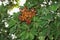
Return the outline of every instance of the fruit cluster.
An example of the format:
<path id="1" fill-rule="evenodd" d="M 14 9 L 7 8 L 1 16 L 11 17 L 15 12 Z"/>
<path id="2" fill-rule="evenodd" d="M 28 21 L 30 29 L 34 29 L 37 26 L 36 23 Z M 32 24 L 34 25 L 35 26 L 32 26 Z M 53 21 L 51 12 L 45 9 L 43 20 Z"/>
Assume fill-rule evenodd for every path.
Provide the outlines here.
<path id="1" fill-rule="evenodd" d="M 21 10 L 19 11 L 21 11 L 21 15 L 19 16 L 19 20 L 23 22 L 24 21 L 28 24 L 32 23 L 31 22 L 31 19 L 34 15 L 35 17 L 36 12 L 34 8 L 31 8 L 30 10 L 26 7 L 25 7 Z"/>

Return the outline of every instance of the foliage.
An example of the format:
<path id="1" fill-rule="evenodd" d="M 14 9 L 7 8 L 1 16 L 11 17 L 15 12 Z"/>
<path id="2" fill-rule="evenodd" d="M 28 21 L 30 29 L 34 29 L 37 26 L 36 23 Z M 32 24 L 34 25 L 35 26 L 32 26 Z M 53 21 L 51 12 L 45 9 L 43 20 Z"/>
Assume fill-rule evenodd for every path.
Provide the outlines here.
<path id="1" fill-rule="evenodd" d="M 20 17 L 18 16 L 22 13 L 21 12 L 15 13 L 11 16 L 7 13 L 8 8 L 9 10 L 8 6 L 4 6 L 3 3 L 1 7 L 0 5 L 0 33 L 1 31 L 0 36 L 0 40 L 60 40 L 60 0 L 52 0 L 52 4 L 50 6 L 49 4 L 50 0 L 46 0 L 44 1 L 48 4 L 44 4 L 44 2 L 43 4 L 44 0 L 27 0 L 25 4 L 23 5 L 28 7 L 28 9 L 35 8 L 36 12 L 36 16 L 35 16 L 30 20 L 32 20 L 31 24 L 27 25 L 25 22 L 21 22 L 18 17 Z M 11 35 L 9 34 L 14 34 L 18 37 L 13 39 L 12 39 Z M 6 28 L 4 23 L 7 22 L 9 24 L 8 28 Z M 25 7 L 21 7 L 20 5 L 20 9 L 23 9 Z M 4 21 L 2 23 L 2 20 L 6 20 Z M 41 6 L 43 5 L 45 5 L 46 6 Z M 7 32 L 4 31 L 7 30 Z M 56 2 L 58 3 L 55 3 Z M 11 4 L 10 3 L 10 5 L 11 5 Z M 2 10 L 1 11 L 1 9 L 2 9 Z M 10 17 L 9 18 L 9 16 L 10 16 Z M 41 5 L 41 4 L 42 4 L 42 5 Z"/>

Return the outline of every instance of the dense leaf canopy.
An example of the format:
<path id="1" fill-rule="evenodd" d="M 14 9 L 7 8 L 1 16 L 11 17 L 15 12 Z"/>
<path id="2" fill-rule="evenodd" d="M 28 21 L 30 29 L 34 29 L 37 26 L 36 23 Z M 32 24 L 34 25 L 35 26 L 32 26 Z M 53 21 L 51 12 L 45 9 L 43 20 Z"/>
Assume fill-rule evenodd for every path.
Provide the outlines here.
<path id="1" fill-rule="evenodd" d="M 5 6 L 4 5 L 3 3 L 0 7 L 0 40 L 60 40 L 60 0 L 26 0 L 26 4 L 25 2 L 24 6 L 20 6 L 17 4 L 12 4 L 14 3 L 10 1 L 12 0 L 9 0 L 10 3 Z M 8 10 L 13 8 L 14 7 L 19 7 L 19 9 L 22 9 L 26 6 L 28 9 L 29 11 L 32 7 L 33 8 L 36 10 L 36 15 L 31 18 L 30 21 L 31 19 L 31 24 L 27 25 L 26 22 L 21 22 L 23 21 L 19 20 L 19 16 L 23 13 L 19 12 L 12 14 L 14 15 L 9 15 L 7 12 Z M 8 22 L 8 24 L 10 26 L 6 27 L 5 23 L 6 25 Z M 17 2 L 18 4 L 18 0 L 14 0 Z M 3 1 L 2 0 L 2 2 L 3 2 Z"/>

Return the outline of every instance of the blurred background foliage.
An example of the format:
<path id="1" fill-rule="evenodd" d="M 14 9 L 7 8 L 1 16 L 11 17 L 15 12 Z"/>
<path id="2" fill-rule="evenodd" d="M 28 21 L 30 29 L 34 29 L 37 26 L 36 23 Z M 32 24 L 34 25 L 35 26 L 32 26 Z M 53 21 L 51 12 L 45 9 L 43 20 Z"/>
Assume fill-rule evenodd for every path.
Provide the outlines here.
<path id="1" fill-rule="evenodd" d="M 9 1 L 9 5 L 8 3 L 5 7 L 3 3 L 0 7 L 0 40 L 60 40 L 60 0 L 26 0 L 26 4 L 25 2 L 24 6 L 20 6 L 19 7 L 18 2 L 20 0 L 15 0 L 17 3 L 18 4 L 13 4 L 13 2 L 14 0 L 10 1 L 12 0 L 7 0 Z M 26 7 L 27 5 L 28 9 L 35 8 L 35 9 L 37 12 L 36 11 L 36 16 L 35 16 L 31 19 L 32 21 L 30 25 L 28 25 L 24 22 L 21 22 L 18 18 L 21 13 L 21 12 L 14 13 L 13 15 L 9 15 L 7 12 L 8 10 L 13 8 L 16 7 L 16 6 L 20 8 L 21 9 L 23 9 L 25 5 Z M 8 22 L 8 24 L 10 26 L 6 27 L 5 23 L 6 25 Z M 0 0 L 0 1 L 4 2 L 6 0 Z"/>

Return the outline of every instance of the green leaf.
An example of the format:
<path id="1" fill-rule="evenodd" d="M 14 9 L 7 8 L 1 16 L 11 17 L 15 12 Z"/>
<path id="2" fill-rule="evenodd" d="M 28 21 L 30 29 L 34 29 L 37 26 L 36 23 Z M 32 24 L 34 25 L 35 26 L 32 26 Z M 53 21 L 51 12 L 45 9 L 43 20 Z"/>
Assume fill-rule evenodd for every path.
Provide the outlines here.
<path id="1" fill-rule="evenodd" d="M 15 19 L 9 19 L 11 20 L 7 23 L 9 23 L 9 27 L 12 27 L 16 25 L 17 21 L 13 20 Z"/>
<path id="2" fill-rule="evenodd" d="M 52 11 L 56 11 L 57 9 L 58 7 L 59 9 L 60 4 L 56 3 L 58 4 L 54 4 L 48 7 L 49 10 Z"/>

